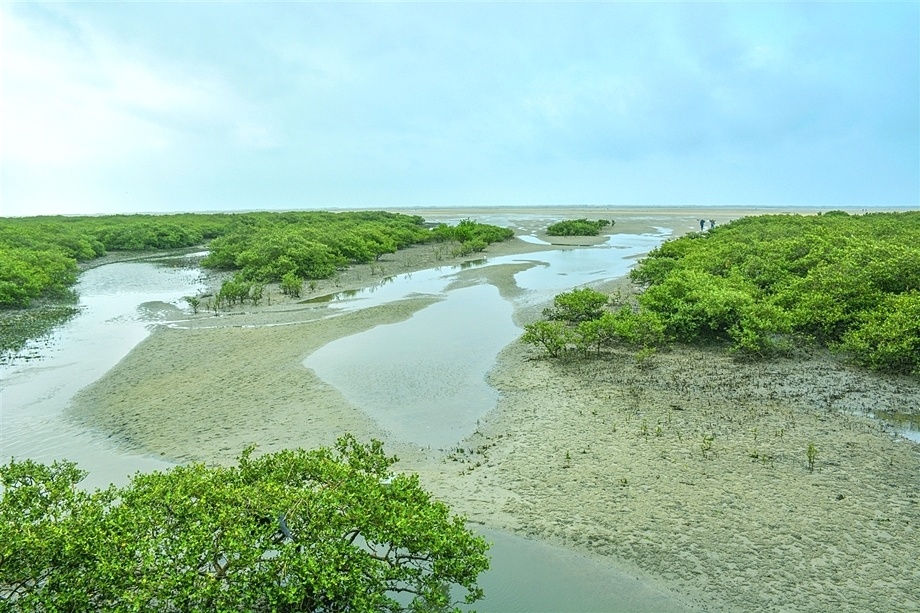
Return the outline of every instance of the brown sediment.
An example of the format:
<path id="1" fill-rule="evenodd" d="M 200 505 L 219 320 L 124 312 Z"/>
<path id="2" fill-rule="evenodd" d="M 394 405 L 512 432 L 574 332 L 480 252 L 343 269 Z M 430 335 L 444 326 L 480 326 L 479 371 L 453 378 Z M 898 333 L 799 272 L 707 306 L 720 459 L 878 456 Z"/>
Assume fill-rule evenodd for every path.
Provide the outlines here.
<path id="1" fill-rule="evenodd" d="M 860 413 L 884 408 L 920 412 L 920 383 L 916 378 L 879 376 L 851 368 L 821 352 L 768 362 L 742 363 L 714 348 L 679 348 L 644 356 L 624 351 L 596 359 L 562 362 L 545 359 L 536 349 L 516 343 L 502 351 L 488 379 L 500 393 L 499 405 L 483 419 L 477 432 L 452 451 L 422 450 L 388 438 L 374 421 L 302 365 L 304 357 L 325 343 L 378 325 L 406 319 L 435 298 L 419 297 L 330 317 L 324 304 L 303 304 L 271 292 L 262 305 L 216 316 L 205 311 L 158 329 L 102 379 L 79 394 L 72 409 L 76 417 L 119 438 L 126 446 L 178 461 L 231 462 L 249 442 L 264 452 L 286 447 L 327 445 L 344 432 L 385 440 L 387 451 L 401 456 L 400 470 L 417 472 L 427 488 L 473 522 L 542 539 L 596 555 L 676 593 L 690 603 L 710 611 L 920 611 L 920 446 L 900 438 Z M 433 245 L 406 250 L 316 285 L 303 299 L 379 283 L 382 277 L 461 261 Z M 650 232 L 664 226 L 678 234 L 698 230 L 698 220 L 685 210 L 520 209 L 521 216 L 613 218 L 612 232 Z M 503 266 L 464 272 L 461 282 L 491 282 L 503 292 L 514 292 L 513 276 Z M 489 247 L 486 257 L 552 248 L 516 240 Z M 427 219 L 477 217 L 497 210 L 418 210 Z M 575 247 L 593 240 L 547 238 L 529 217 L 521 220 L 517 231 Z M 702 216 L 722 222 L 754 211 L 720 211 Z M 806 450 L 811 443 L 818 450 L 814 470 L 809 469 Z M 516 314 L 519 321 L 539 316 L 535 310 Z M 496 211 L 513 218 L 515 211 Z"/>

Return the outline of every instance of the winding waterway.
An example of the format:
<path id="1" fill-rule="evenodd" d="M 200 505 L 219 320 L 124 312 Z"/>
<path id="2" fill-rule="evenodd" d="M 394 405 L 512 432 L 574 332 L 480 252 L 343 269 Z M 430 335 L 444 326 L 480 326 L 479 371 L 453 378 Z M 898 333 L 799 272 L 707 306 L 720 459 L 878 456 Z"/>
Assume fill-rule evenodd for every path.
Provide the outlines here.
<path id="1" fill-rule="evenodd" d="M 326 303 L 330 317 L 347 310 L 366 308 L 418 294 L 435 295 L 440 299 L 403 322 L 382 326 L 329 343 L 306 358 L 304 364 L 378 422 L 397 439 L 442 448 L 463 439 L 475 429 L 476 421 L 495 406 L 497 393 L 484 382 L 498 352 L 522 332 L 513 322 L 515 310 L 544 302 L 560 291 L 624 275 L 638 256 L 661 242 L 668 234 L 662 231 L 647 235 L 614 235 L 606 244 L 595 247 L 484 259 L 463 268 L 514 265 L 522 269 L 513 275 L 518 292 L 504 296 L 490 283 L 458 283 L 461 267 L 447 267 L 396 276 L 373 288 L 331 296 Z M 44 462 L 70 458 L 89 471 L 88 487 L 125 483 L 132 473 L 170 467 L 168 462 L 120 450 L 106 434 L 84 430 L 67 419 L 65 410 L 76 393 L 111 369 L 156 327 L 180 316 L 181 299 L 200 290 L 199 271 L 144 263 L 118 263 L 83 272 L 77 287 L 81 312 L 43 344 L 40 359 L 15 361 L 0 367 L 0 460 L 30 458 Z M 481 611 L 678 611 L 684 608 L 666 595 L 595 558 L 501 532 L 482 531 L 492 543 L 492 569 L 480 578 L 488 596 L 475 607 Z"/>
<path id="2" fill-rule="evenodd" d="M 636 255 L 649 249 L 664 239 L 665 233 L 641 237 L 625 236 L 599 247 L 484 260 L 472 265 L 529 264 L 514 277 L 521 290 L 513 301 L 504 298 L 489 284 L 452 288 L 459 266 L 396 276 L 376 288 L 334 296 L 328 302 L 330 317 L 344 310 L 364 308 L 422 293 L 439 295 L 442 299 L 402 323 L 377 328 L 328 344 L 306 359 L 306 364 L 399 438 L 439 447 L 461 440 L 474 429 L 478 418 L 496 405 L 496 392 L 484 382 L 498 352 L 521 333 L 512 320 L 515 308 L 544 301 L 561 290 L 625 274 Z M 169 462 L 120 450 L 105 433 L 86 431 L 67 419 L 67 408 L 74 395 L 109 371 L 156 327 L 181 316 L 182 297 L 201 290 L 200 271 L 145 263 L 116 263 L 84 271 L 76 289 L 80 296 L 80 313 L 43 342 L 38 359 L 12 361 L 0 368 L 0 459 L 73 460 L 90 473 L 84 485 L 92 488 L 125 483 L 134 472 L 169 468 Z M 488 596 L 475 607 L 481 611 L 556 611 L 560 610 L 631 611 L 681 610 L 671 598 L 600 560 L 554 546 L 495 531 L 483 531 L 492 544 L 492 569 L 480 578 Z M 378 378 L 400 378 L 400 385 L 375 385 L 373 378 L 353 376 L 371 361 Z M 451 406 L 450 419 L 430 415 L 430 406 Z M 371 393 L 371 388 L 391 390 L 387 394 Z"/>

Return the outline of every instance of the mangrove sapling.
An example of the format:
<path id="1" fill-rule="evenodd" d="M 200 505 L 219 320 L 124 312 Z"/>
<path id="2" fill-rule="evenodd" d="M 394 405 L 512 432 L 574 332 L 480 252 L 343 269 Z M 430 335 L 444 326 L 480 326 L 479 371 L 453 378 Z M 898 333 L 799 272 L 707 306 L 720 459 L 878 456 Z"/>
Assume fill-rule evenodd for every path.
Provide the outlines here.
<path id="1" fill-rule="evenodd" d="M 248 294 L 250 300 L 254 306 L 258 306 L 259 302 L 263 299 L 264 293 L 264 289 L 265 285 L 262 283 L 252 283 Z"/>
<path id="2" fill-rule="evenodd" d="M 283 294 L 291 297 L 292 298 L 299 298 L 301 295 L 303 284 L 303 280 L 298 274 L 293 271 L 289 271 L 283 275 L 280 284 L 280 288 Z M 311 293 L 315 288 L 316 282 L 311 280 L 310 285 Z"/>
<path id="3" fill-rule="evenodd" d="M 199 298 L 194 296 L 186 296 L 182 299 L 193 309 L 193 314 L 197 314 L 201 302 Z"/>
<path id="4" fill-rule="evenodd" d="M 818 449 L 813 442 L 809 442 L 806 451 L 806 455 L 807 463 L 809 471 L 813 472 L 818 454 Z"/>
<path id="5" fill-rule="evenodd" d="M 714 436 L 713 434 L 703 434 L 701 442 L 701 449 L 703 457 L 707 457 L 707 452 L 711 451 L 713 446 Z"/>

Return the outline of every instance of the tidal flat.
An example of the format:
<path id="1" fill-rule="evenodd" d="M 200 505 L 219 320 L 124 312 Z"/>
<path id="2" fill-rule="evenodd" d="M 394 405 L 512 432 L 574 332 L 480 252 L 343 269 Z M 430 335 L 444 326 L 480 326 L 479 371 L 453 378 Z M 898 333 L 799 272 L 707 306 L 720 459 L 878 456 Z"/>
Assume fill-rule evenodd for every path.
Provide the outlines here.
<path id="1" fill-rule="evenodd" d="M 418 211 L 427 219 L 468 217 L 513 228 L 520 238 L 490 247 L 484 257 L 520 256 L 520 262 L 491 266 L 467 265 L 430 246 L 407 249 L 314 286 L 300 301 L 270 293 L 262 304 L 218 313 L 163 307 L 152 333 L 101 378 L 78 393 L 68 413 L 73 422 L 107 434 L 124 449 L 172 461 L 230 462 L 251 442 L 261 450 L 328 445 L 344 432 L 384 441 L 387 451 L 400 456 L 399 470 L 418 473 L 424 486 L 474 523 L 566 547 L 627 572 L 665 592 L 687 609 L 714 611 L 920 611 L 920 446 L 866 413 L 920 414 L 920 381 L 915 377 L 882 376 L 852 367 L 824 351 L 802 351 L 792 357 L 760 362 L 740 362 L 714 348 L 678 347 L 643 356 L 624 350 L 602 359 L 551 361 L 535 348 L 512 342 L 500 351 L 484 376 L 497 398 L 462 439 L 445 445 L 420 444 L 395 433 L 304 364 L 315 352 L 337 340 L 406 321 L 442 299 L 438 292 L 410 294 L 392 301 L 329 313 L 336 305 L 308 299 L 387 285 L 390 277 L 438 267 L 453 267 L 451 288 L 492 285 L 503 298 L 516 300 L 511 319 L 519 326 L 536 319 L 547 302 L 525 297 L 515 275 L 538 266 L 541 251 L 586 249 L 607 239 L 561 239 L 546 236 L 541 228 L 563 216 L 614 218 L 613 234 L 652 235 L 666 229 L 672 236 L 697 229 L 698 220 L 686 211 L 495 210 Z M 591 286 L 612 292 L 623 285 L 620 278 L 593 281 Z M 719 223 L 757 211 L 718 211 Z M 809 444 L 817 450 L 813 470 L 807 465 Z"/>

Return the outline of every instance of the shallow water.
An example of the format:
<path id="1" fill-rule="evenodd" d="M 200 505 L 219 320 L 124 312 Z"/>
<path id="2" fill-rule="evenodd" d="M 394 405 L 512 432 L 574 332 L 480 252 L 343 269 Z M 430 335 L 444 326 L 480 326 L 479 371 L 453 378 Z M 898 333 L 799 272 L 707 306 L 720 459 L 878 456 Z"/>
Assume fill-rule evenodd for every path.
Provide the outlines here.
<path id="1" fill-rule="evenodd" d="M 920 444 L 920 416 L 915 414 L 896 411 L 877 410 L 869 414 L 870 417 L 884 421 L 888 424 L 901 436 L 916 443 Z"/>
<path id="2" fill-rule="evenodd" d="M 561 249 L 516 256 L 484 258 L 473 264 L 480 267 L 527 263 L 531 266 L 513 276 L 518 290 L 513 300 L 505 300 L 493 285 L 483 284 L 461 289 L 447 289 L 463 267 L 444 267 L 391 277 L 370 289 L 327 296 L 324 300 L 330 308 L 347 310 L 365 308 L 421 294 L 438 296 L 443 299 L 402 322 L 383 326 L 329 343 L 312 353 L 303 363 L 324 381 L 339 390 L 350 402 L 367 413 L 396 439 L 438 449 L 447 449 L 475 431 L 477 421 L 497 405 L 497 396 L 484 380 L 500 350 L 523 333 L 513 322 L 514 311 L 527 305 L 544 303 L 557 294 L 579 286 L 624 276 L 635 262 L 635 258 L 661 243 L 668 234 L 664 229 L 655 235 L 612 235 L 605 244 L 589 248 Z"/>
<path id="3" fill-rule="evenodd" d="M 501 298 L 495 286 L 479 285 L 447 292 L 443 300 L 417 313 L 406 321 L 382 326 L 327 344 L 309 356 L 304 363 L 323 380 L 340 390 L 349 401 L 373 416 L 381 426 L 397 439 L 435 448 L 445 448 L 473 433 L 477 420 L 497 403 L 497 393 L 485 382 L 485 375 L 492 367 L 499 351 L 518 337 L 522 331 L 512 323 L 512 306 Z"/>
<path id="4" fill-rule="evenodd" d="M 687 610 L 671 596 L 597 559 L 546 543 L 501 532 L 477 527 L 476 531 L 492 544 L 489 554 L 492 562 L 490 570 L 481 575 L 479 583 L 485 592 L 485 598 L 468 608 L 484 613 L 551 613 L 563 611 L 588 611 L 602 613 L 682 612 Z"/>
<path id="5" fill-rule="evenodd" d="M 178 304 L 182 296 L 194 294 L 200 289 L 198 270 L 162 267 L 147 263 L 118 263 L 98 267 L 83 272 L 76 289 L 80 297 L 80 313 L 56 331 L 51 339 L 43 343 L 40 360 L 14 361 L 0 368 L 0 460 L 29 458 L 43 462 L 65 459 L 75 461 L 90 474 L 85 484 L 90 487 L 101 487 L 111 482 L 124 483 L 133 472 L 166 468 L 170 464 L 151 458 L 126 453 L 105 437 L 75 426 L 65 418 L 65 408 L 79 390 L 100 378 L 149 334 L 149 327 Z"/>

